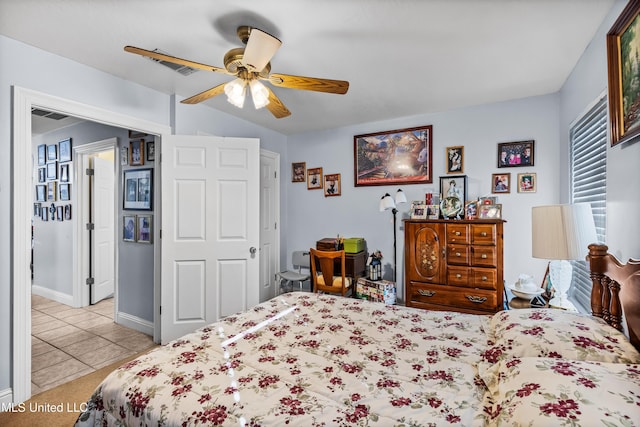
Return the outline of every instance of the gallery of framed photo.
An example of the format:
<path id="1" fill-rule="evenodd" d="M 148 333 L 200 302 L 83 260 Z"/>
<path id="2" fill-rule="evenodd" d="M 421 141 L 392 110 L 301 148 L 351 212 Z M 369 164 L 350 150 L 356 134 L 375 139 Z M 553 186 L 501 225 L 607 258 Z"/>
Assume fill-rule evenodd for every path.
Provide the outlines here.
<path id="1" fill-rule="evenodd" d="M 389 185 L 394 184 L 421 184 L 433 182 L 432 169 L 432 125 L 426 126 L 359 135 L 354 136 L 354 168 L 355 186 Z"/>
<path id="2" fill-rule="evenodd" d="M 153 169 L 137 169 L 133 170 L 124 170 L 123 189 L 124 200 L 123 203 L 123 209 L 128 210 L 151 210 L 153 202 Z"/>
<path id="3" fill-rule="evenodd" d="M 637 46 L 640 42 L 640 1 L 632 0 L 627 5 L 613 25 L 606 37 L 608 65 L 608 93 L 611 136 L 611 147 L 640 135 L 640 82 L 638 78 Z"/>
<path id="4" fill-rule="evenodd" d="M 518 190 L 519 193 L 529 193 L 536 192 L 537 180 L 536 173 L 520 173 L 517 178 Z"/>
<path id="5" fill-rule="evenodd" d="M 321 166 L 317 168 L 311 168 L 307 170 L 307 186 L 308 190 L 319 189 L 323 189 L 323 171 Z"/>
<path id="6" fill-rule="evenodd" d="M 510 193 L 510 189 L 511 175 L 509 172 L 504 174 L 492 174 L 492 193 Z"/>
<path id="7" fill-rule="evenodd" d="M 130 157 L 129 165 L 134 166 L 139 166 L 144 164 L 144 149 L 145 141 L 143 140 L 130 141 L 129 153 Z"/>
<path id="8" fill-rule="evenodd" d="M 294 162 L 296 163 L 292 163 L 292 182 L 305 182 L 306 176 L 306 162 Z"/>
<path id="9" fill-rule="evenodd" d="M 341 174 L 328 174 L 324 176 L 324 193 L 325 197 L 337 196 L 341 196 Z"/>
<path id="10" fill-rule="evenodd" d="M 460 175 L 458 176 L 448 176 L 440 177 L 440 212 L 444 218 L 460 218 L 464 216 L 464 205 L 467 198 L 467 175 Z"/>
<path id="11" fill-rule="evenodd" d="M 68 162 L 72 160 L 71 143 L 71 138 L 70 138 L 63 140 L 58 143 L 59 147 L 59 162 Z"/>
<path id="12" fill-rule="evenodd" d="M 446 150 L 447 165 L 446 174 L 460 174 L 464 172 L 463 168 L 463 164 L 464 146 L 454 146 L 452 147 L 447 147 Z"/>
<path id="13" fill-rule="evenodd" d="M 523 141 L 502 143 L 498 143 L 497 158 L 497 167 L 500 168 L 513 167 L 534 166 L 534 153 L 535 143 L 532 139 L 527 141 Z"/>

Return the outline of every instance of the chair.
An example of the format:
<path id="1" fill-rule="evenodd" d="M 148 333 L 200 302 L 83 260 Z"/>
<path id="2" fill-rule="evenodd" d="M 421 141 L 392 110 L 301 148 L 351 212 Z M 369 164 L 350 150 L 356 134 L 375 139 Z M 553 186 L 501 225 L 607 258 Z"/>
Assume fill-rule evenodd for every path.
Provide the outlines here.
<path id="1" fill-rule="evenodd" d="M 283 280 L 290 285 L 293 291 L 293 282 L 299 282 L 301 291 L 303 288 L 303 282 L 310 279 L 310 260 L 309 252 L 303 251 L 294 251 L 292 254 L 292 259 L 293 269 L 297 268 L 297 271 L 293 270 L 287 270 L 277 273 L 277 276 L 279 280 L 279 289 L 281 288 Z M 304 268 L 307 271 L 303 271 Z"/>
<path id="2" fill-rule="evenodd" d="M 310 248 L 311 258 L 311 275 L 313 292 L 317 293 L 318 291 L 341 294 L 343 297 L 347 294 L 351 288 L 351 279 L 345 277 L 345 250 L 335 251 L 323 251 Z M 334 274 L 336 262 L 339 258 L 341 268 L 339 277 Z M 327 284 L 327 278 L 331 278 Z"/>

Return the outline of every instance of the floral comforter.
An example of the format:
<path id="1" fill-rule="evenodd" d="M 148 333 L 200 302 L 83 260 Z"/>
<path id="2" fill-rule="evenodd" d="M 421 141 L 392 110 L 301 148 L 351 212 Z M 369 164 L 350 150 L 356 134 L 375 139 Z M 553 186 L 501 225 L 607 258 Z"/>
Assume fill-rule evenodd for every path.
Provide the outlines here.
<path id="1" fill-rule="evenodd" d="M 186 426 L 195 425 L 256 426 L 279 425 L 312 426 L 363 425 L 391 426 L 486 425 L 483 398 L 486 388 L 474 364 L 487 348 L 486 328 L 491 317 L 456 313 L 427 311 L 326 295 L 295 292 L 276 297 L 246 312 L 235 315 L 169 343 L 118 368 L 101 383 L 88 403 L 88 410 L 80 416 L 75 426 Z"/>

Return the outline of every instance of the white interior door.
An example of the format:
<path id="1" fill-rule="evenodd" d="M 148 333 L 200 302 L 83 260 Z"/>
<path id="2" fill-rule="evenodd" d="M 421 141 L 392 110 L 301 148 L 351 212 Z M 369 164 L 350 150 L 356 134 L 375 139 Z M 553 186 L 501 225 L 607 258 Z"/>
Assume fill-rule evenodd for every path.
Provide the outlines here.
<path id="1" fill-rule="evenodd" d="M 162 211 L 161 316 L 161 342 L 165 343 L 226 316 L 253 306 L 259 302 L 259 254 L 257 250 L 259 242 L 259 140 L 255 139 L 173 135 L 163 137 L 161 152 Z"/>
<path id="2" fill-rule="evenodd" d="M 260 279 L 260 303 L 276 296 L 276 283 L 275 275 L 279 270 L 280 259 L 279 254 L 280 247 L 278 235 L 279 231 L 279 157 L 277 153 L 263 152 L 260 157 Z"/>
<path id="3" fill-rule="evenodd" d="M 94 282 L 91 293 L 91 305 L 114 294 L 115 272 L 115 203 L 114 199 L 115 189 L 115 178 L 113 158 L 113 150 L 111 150 L 111 159 L 93 156 L 93 166 L 94 174 L 92 178 L 91 201 L 91 212 L 94 229 L 91 241 L 91 269 Z"/>

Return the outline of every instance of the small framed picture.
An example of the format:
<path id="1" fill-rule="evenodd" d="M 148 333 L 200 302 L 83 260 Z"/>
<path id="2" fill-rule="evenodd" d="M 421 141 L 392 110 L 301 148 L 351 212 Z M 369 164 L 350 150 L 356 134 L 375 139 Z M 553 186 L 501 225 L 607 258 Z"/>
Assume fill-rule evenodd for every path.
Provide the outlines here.
<path id="1" fill-rule="evenodd" d="M 123 241 L 131 242 L 135 242 L 136 236 L 136 215 L 123 215 Z"/>
<path id="2" fill-rule="evenodd" d="M 64 164 L 60 165 L 60 181 L 63 182 L 69 182 L 70 179 L 68 178 L 70 177 L 69 172 L 69 164 Z"/>
<path id="3" fill-rule="evenodd" d="M 64 183 L 59 185 L 59 200 L 62 201 L 69 201 L 70 199 L 70 184 L 66 183 Z"/>
<path id="4" fill-rule="evenodd" d="M 128 147 L 122 147 L 120 150 L 120 164 L 124 166 L 124 165 L 128 165 L 129 159 L 129 151 Z"/>
<path id="5" fill-rule="evenodd" d="M 487 196 L 483 197 L 479 197 L 478 199 L 478 203 L 481 204 L 497 204 L 497 197 L 493 196 Z"/>
<path id="6" fill-rule="evenodd" d="M 72 206 L 69 204 L 65 205 L 64 206 L 64 210 L 65 220 L 71 220 L 72 218 Z"/>
<path id="7" fill-rule="evenodd" d="M 536 192 L 536 173 L 522 173 L 518 175 L 518 193 L 529 193 Z"/>
<path id="8" fill-rule="evenodd" d="M 58 163 L 59 162 L 55 161 L 46 165 L 46 179 L 49 180 L 54 180 L 58 178 L 57 171 L 58 173 Z"/>
<path id="9" fill-rule="evenodd" d="M 152 215 L 136 215 L 137 222 L 136 227 L 136 241 L 140 243 L 152 243 Z"/>
<path id="10" fill-rule="evenodd" d="M 306 176 L 306 162 L 294 162 L 296 163 L 292 163 L 292 182 L 305 182 Z"/>
<path id="11" fill-rule="evenodd" d="M 71 138 L 69 138 L 59 142 L 59 162 L 68 162 L 72 160 L 71 143 Z"/>
<path id="12" fill-rule="evenodd" d="M 514 167 L 533 166 L 534 164 L 534 140 L 529 140 L 527 141 L 523 141 L 503 143 L 498 143 L 497 163 L 498 168 Z"/>
<path id="13" fill-rule="evenodd" d="M 478 201 L 469 201 L 465 203 L 465 219 L 468 220 L 474 220 L 478 218 Z"/>
<path id="14" fill-rule="evenodd" d="M 502 205 L 500 204 L 493 205 L 478 205 L 478 219 L 499 219 L 503 216 L 501 215 Z"/>
<path id="15" fill-rule="evenodd" d="M 41 220 L 44 221 L 48 221 L 49 219 L 49 210 L 45 207 L 44 206 L 41 210 Z"/>
<path id="16" fill-rule="evenodd" d="M 34 203 L 33 208 L 34 208 L 33 215 L 37 217 L 40 217 L 41 215 L 41 203 Z"/>
<path id="17" fill-rule="evenodd" d="M 492 174 L 492 193 L 510 193 L 510 179 L 511 173 L 507 173 L 505 174 Z"/>
<path id="18" fill-rule="evenodd" d="M 155 141 L 151 141 L 146 143 L 146 160 L 149 161 L 155 161 Z"/>
<path id="19" fill-rule="evenodd" d="M 307 170 L 307 188 L 310 190 L 319 189 L 323 189 L 323 171 L 321 166 L 317 168 L 311 168 Z"/>
<path id="20" fill-rule="evenodd" d="M 47 162 L 55 161 L 58 159 L 57 154 L 57 145 L 55 144 L 50 144 L 52 145 L 47 145 Z"/>
<path id="21" fill-rule="evenodd" d="M 46 196 L 47 190 L 46 185 L 36 185 L 36 200 L 40 202 L 45 202 L 46 200 Z"/>
<path id="22" fill-rule="evenodd" d="M 50 201 L 55 202 L 57 199 L 57 182 L 55 181 L 51 181 L 47 183 L 47 201 Z"/>
<path id="23" fill-rule="evenodd" d="M 56 219 L 59 221 L 64 221 L 64 209 L 63 205 L 60 205 L 56 207 Z"/>
<path id="24" fill-rule="evenodd" d="M 324 193 L 325 197 L 337 196 L 341 196 L 341 174 L 328 174 L 324 176 Z"/>
<path id="25" fill-rule="evenodd" d="M 427 218 L 430 219 L 439 219 L 440 215 L 440 207 L 437 205 L 426 205 L 427 211 Z"/>
<path id="26" fill-rule="evenodd" d="M 134 166 L 139 166 L 144 164 L 144 147 L 145 141 L 143 140 L 130 141 L 129 153 L 130 155 L 129 161 L 129 165 Z"/>
<path id="27" fill-rule="evenodd" d="M 38 182 L 45 182 L 46 180 L 46 168 L 42 167 L 44 168 L 38 168 Z"/>
<path id="28" fill-rule="evenodd" d="M 417 203 L 419 204 L 414 204 L 412 205 L 410 215 L 411 219 L 426 219 L 428 214 L 427 205 L 423 203 Z"/>
<path id="29" fill-rule="evenodd" d="M 38 145 L 37 149 L 38 161 L 38 166 L 42 166 L 46 164 L 46 146 L 47 145 L 43 144 L 42 145 Z"/>
<path id="30" fill-rule="evenodd" d="M 124 200 L 123 203 L 123 209 L 128 210 L 152 210 L 153 200 L 153 180 L 152 169 L 133 169 L 133 170 L 124 170 L 123 189 Z"/>
<path id="31" fill-rule="evenodd" d="M 464 146 L 455 146 L 446 148 L 447 168 L 446 174 L 458 174 L 463 173 L 463 158 Z"/>

